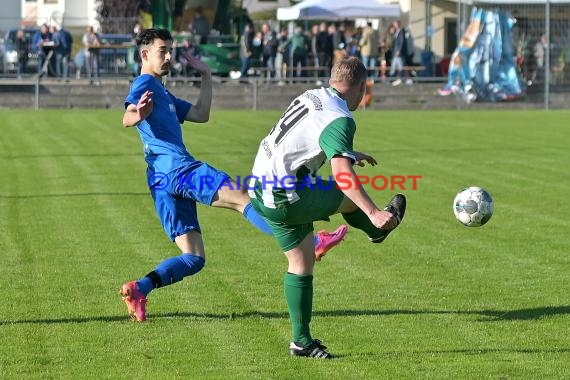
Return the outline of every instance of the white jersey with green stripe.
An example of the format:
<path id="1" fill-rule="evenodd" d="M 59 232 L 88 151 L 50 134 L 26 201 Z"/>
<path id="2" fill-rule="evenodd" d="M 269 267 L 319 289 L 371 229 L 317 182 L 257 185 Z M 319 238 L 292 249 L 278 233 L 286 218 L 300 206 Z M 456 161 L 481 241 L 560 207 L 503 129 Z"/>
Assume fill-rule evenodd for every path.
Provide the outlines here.
<path id="1" fill-rule="evenodd" d="M 263 202 L 265 206 L 273 208 L 282 203 L 293 203 L 299 199 L 298 189 L 309 184 L 318 184 L 317 170 L 327 161 L 336 156 L 344 156 L 354 161 L 353 139 L 356 128 L 352 115 L 345 102 L 336 90 L 329 88 L 321 88 L 307 91 L 295 99 L 260 144 L 252 172 L 254 177 L 249 184 L 249 195 Z"/>

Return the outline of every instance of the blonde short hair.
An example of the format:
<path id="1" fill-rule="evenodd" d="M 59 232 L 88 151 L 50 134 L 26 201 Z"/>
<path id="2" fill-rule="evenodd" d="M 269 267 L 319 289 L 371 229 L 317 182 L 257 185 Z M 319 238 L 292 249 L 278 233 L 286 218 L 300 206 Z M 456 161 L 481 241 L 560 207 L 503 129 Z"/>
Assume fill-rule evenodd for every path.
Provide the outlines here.
<path id="1" fill-rule="evenodd" d="M 359 84 L 363 81 L 367 79 L 367 70 L 363 64 L 358 58 L 354 57 L 348 57 L 340 60 L 336 62 L 333 66 L 331 70 L 331 81 L 341 83 L 345 83 L 351 87 Z"/>

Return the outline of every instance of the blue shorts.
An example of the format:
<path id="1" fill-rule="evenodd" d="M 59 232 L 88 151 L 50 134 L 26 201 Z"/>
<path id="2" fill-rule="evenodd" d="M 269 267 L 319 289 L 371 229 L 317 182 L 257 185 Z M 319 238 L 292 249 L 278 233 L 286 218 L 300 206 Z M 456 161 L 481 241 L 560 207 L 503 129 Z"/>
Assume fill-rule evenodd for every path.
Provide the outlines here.
<path id="1" fill-rule="evenodd" d="M 147 168 L 147 177 L 149 186 L 158 216 L 166 233 L 173 242 L 176 237 L 193 230 L 201 232 L 197 216 L 196 201 L 206 205 L 211 205 L 214 197 L 218 190 L 225 181 L 229 180 L 229 175 L 216 169 L 205 163 L 195 161 L 192 165 L 167 174 L 154 172 L 152 168 Z"/>

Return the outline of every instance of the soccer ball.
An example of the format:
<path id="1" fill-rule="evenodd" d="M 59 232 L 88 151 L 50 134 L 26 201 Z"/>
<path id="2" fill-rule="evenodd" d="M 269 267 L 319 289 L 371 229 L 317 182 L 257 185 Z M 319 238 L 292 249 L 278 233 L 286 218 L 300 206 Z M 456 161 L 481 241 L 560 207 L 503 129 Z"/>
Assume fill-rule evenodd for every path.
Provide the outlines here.
<path id="1" fill-rule="evenodd" d="M 487 191 L 480 187 L 471 186 L 463 189 L 456 194 L 453 204 L 453 211 L 457 220 L 465 226 L 476 227 L 486 224 L 490 219 L 493 213 L 494 202 L 491 196 Z"/>

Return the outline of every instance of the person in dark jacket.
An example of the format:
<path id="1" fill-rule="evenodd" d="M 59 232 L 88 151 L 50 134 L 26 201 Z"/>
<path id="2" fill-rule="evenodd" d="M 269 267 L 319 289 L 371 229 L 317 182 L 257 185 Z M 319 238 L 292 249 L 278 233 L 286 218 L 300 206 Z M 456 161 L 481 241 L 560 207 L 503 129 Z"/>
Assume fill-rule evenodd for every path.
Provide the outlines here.
<path id="1" fill-rule="evenodd" d="M 46 64 L 46 61 L 50 52 L 53 48 L 52 34 L 49 31 L 47 24 L 43 24 L 38 32 L 34 35 L 32 43 L 32 48 L 38 55 L 39 60 L 38 65 L 38 74 L 47 73 L 48 68 L 48 64 Z"/>
<path id="2" fill-rule="evenodd" d="M 263 61 L 267 69 L 268 69 L 267 76 L 269 78 L 273 76 L 275 72 L 275 60 L 277 52 L 278 45 L 278 41 L 276 33 L 270 28 L 269 24 L 265 23 L 262 26 L 263 39 L 262 40 L 262 53 Z"/>
<path id="3" fill-rule="evenodd" d="M 17 71 L 18 79 L 20 79 L 25 71 L 25 68 L 27 63 L 29 51 L 29 42 L 23 30 L 21 29 L 17 31 L 16 36 L 15 45 L 18 56 L 18 62 Z"/>
<path id="4" fill-rule="evenodd" d="M 64 78 L 67 80 L 69 76 L 69 64 L 73 40 L 72 34 L 62 26 L 61 29 L 57 30 L 53 35 L 53 39 L 55 47 L 56 63 L 56 74 L 57 78 Z"/>
<path id="5" fill-rule="evenodd" d="M 301 76 L 302 77 L 306 77 L 306 70 L 304 69 L 307 65 L 308 54 L 310 50 L 310 40 L 303 30 L 302 26 L 296 26 L 293 35 L 290 39 L 288 43 L 288 47 L 290 51 L 293 71 L 292 74 L 293 77 Z"/>

